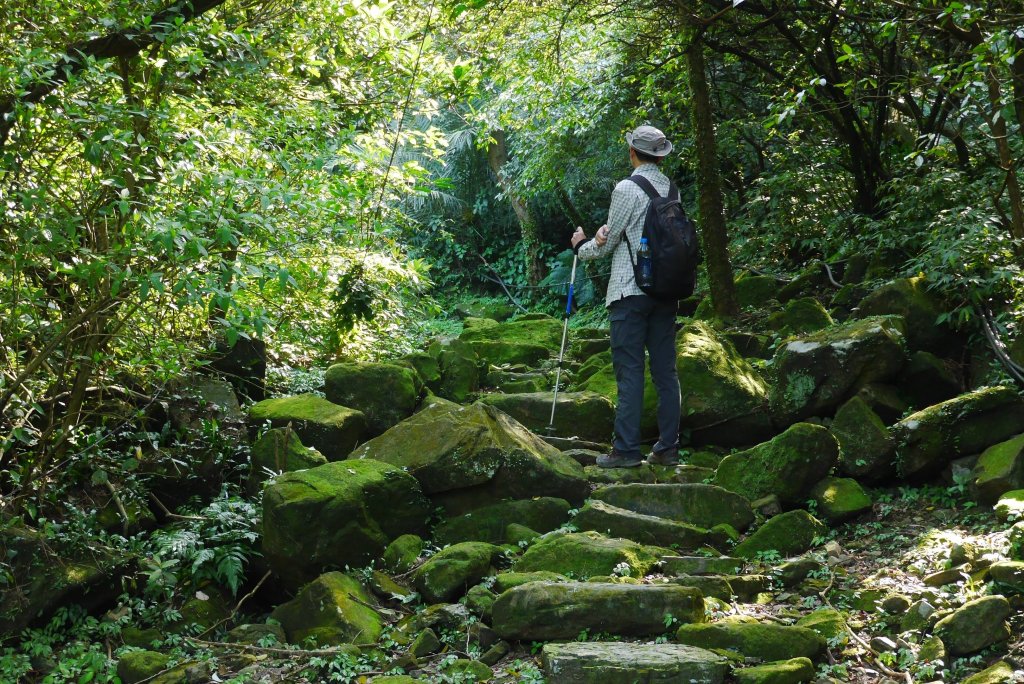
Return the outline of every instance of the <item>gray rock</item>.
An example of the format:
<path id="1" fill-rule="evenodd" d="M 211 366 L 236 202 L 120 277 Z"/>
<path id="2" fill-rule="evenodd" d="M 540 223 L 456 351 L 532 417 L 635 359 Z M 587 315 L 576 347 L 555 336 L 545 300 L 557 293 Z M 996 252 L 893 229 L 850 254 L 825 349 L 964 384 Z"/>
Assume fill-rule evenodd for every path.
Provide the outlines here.
<path id="1" fill-rule="evenodd" d="M 663 573 L 670 576 L 677 575 L 701 575 L 714 574 L 725 575 L 738 573 L 746 562 L 742 559 L 727 557 L 681 556 L 666 556 L 661 558 Z"/>
<path id="2" fill-rule="evenodd" d="M 708 529 L 724 522 L 741 531 L 749 527 L 755 517 L 747 499 L 740 495 L 712 485 L 700 484 L 633 484 L 606 487 L 596 490 L 591 497 L 614 506 L 644 514 L 685 522 Z"/>
<path id="3" fill-rule="evenodd" d="M 532 430 L 539 431 L 544 430 L 550 425 L 553 399 L 555 403 L 554 434 L 564 437 L 576 437 L 592 441 L 604 441 L 610 438 L 615 415 L 614 405 L 608 398 L 595 392 L 559 392 L 556 399 L 550 390 L 524 393 L 508 394 L 488 394 L 479 399 L 483 403 L 494 406 Z"/>
<path id="4" fill-rule="evenodd" d="M 645 515 L 614 506 L 599 500 L 590 500 L 573 520 L 573 525 L 580 530 L 594 530 L 615 537 L 628 539 L 641 543 L 681 549 L 695 549 L 709 542 L 709 531 L 694 525 L 651 515 Z"/>
<path id="5" fill-rule="evenodd" d="M 550 684 L 688 684 L 695 681 L 704 684 L 721 684 L 729 670 L 726 658 L 703 649 L 675 644 L 644 644 L 613 642 L 583 642 L 579 643 L 551 643 L 544 646 L 541 656 L 543 668 Z"/>

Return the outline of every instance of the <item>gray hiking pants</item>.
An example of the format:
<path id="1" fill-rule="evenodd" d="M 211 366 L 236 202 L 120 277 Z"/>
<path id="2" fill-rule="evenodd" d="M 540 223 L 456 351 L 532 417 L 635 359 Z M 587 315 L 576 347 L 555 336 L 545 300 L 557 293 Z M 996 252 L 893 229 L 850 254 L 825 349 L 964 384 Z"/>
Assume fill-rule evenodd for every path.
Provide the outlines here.
<path id="1" fill-rule="evenodd" d="M 615 301 L 609 306 L 612 358 L 617 384 L 618 401 L 614 426 L 614 448 L 623 456 L 639 456 L 639 450 L 645 379 L 645 348 L 649 355 L 651 375 L 658 395 L 657 419 L 660 439 L 654 447 L 657 451 L 677 447 L 680 417 L 680 388 L 676 370 L 675 325 L 677 306 L 676 302 L 661 302 L 645 295 L 634 295 Z"/>

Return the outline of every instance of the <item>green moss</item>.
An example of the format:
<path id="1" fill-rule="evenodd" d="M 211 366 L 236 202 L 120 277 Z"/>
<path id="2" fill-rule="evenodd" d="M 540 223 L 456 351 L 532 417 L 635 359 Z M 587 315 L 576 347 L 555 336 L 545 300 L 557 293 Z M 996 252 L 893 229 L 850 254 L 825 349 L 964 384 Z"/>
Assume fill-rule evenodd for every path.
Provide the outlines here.
<path id="1" fill-rule="evenodd" d="M 413 582 L 425 600 L 431 603 L 449 602 L 459 597 L 471 586 L 488 574 L 492 562 L 502 551 L 500 547 L 481 542 L 464 542 L 441 550 L 422 564 L 413 575 Z"/>
<path id="2" fill-rule="evenodd" d="M 250 471 L 247 486 L 251 492 L 257 491 L 268 476 L 268 471 L 279 472 L 287 472 L 311 468 L 327 463 L 327 459 L 316 450 L 305 447 L 296 433 L 289 428 L 273 428 L 263 435 L 252 447 L 250 457 Z"/>
<path id="3" fill-rule="evenodd" d="M 800 684 L 813 680 L 815 675 L 814 665 L 810 659 L 801 657 L 784 661 L 767 663 L 733 671 L 736 684 Z"/>
<path id="4" fill-rule="evenodd" d="M 887 428 L 878 415 L 859 397 L 854 397 L 843 405 L 837 413 L 830 427 L 840 446 L 840 466 L 843 472 L 855 478 L 866 477 L 877 481 L 895 472 L 894 455 L 894 444 Z"/>
<path id="5" fill-rule="evenodd" d="M 532 572 L 504 572 L 499 574 L 495 577 L 494 590 L 499 594 L 518 586 L 532 582 L 538 581 L 559 582 L 569 581 L 569 578 L 559 573 L 548 571 L 536 571 Z"/>
<path id="6" fill-rule="evenodd" d="M 613 366 L 610 364 L 591 374 L 587 380 L 579 384 L 579 388 L 584 391 L 594 392 L 607 398 L 613 405 L 617 404 L 617 385 Z M 645 370 L 645 383 L 641 419 L 641 433 L 645 436 L 657 436 L 657 394 L 648 370 Z"/>
<path id="7" fill-rule="evenodd" d="M 404 534 L 392 541 L 386 548 L 383 553 L 382 559 L 386 568 L 398 573 L 404 573 L 413 567 L 423 550 L 425 542 L 422 538 L 414 534 Z"/>
<path id="8" fill-rule="evenodd" d="M 344 643 L 374 644 L 381 635 L 383 624 L 381 616 L 372 608 L 372 598 L 356 580 L 340 572 L 329 572 L 303 587 L 294 600 L 278 606 L 269 616 L 283 627 L 290 643 L 301 644 L 308 638 L 313 637 L 321 645 L 336 645 Z"/>
<path id="9" fill-rule="evenodd" d="M 810 492 L 812 498 L 816 503 L 819 514 L 828 522 L 834 524 L 848 520 L 871 510 L 872 506 L 872 501 L 863 488 L 854 479 L 829 477 L 822 480 Z"/>
<path id="10" fill-rule="evenodd" d="M 1017 681 L 1015 672 L 1012 666 L 1004 661 L 1000 661 L 986 669 L 963 680 L 963 684 L 1010 684 Z"/>
<path id="11" fill-rule="evenodd" d="M 783 311 L 772 314 L 768 319 L 768 326 L 784 335 L 808 333 L 817 331 L 833 325 L 833 321 L 831 317 L 817 299 L 810 297 L 789 301 Z"/>
<path id="12" fill-rule="evenodd" d="M 802 617 L 796 622 L 796 626 L 807 628 L 813 630 L 828 641 L 837 641 L 845 644 L 849 637 L 849 631 L 844 614 L 832 608 L 821 608 Z"/>
<path id="13" fill-rule="evenodd" d="M 774 493 L 784 505 L 798 505 L 804 501 L 810 488 L 827 475 L 838 460 L 838 444 L 835 438 L 826 428 L 808 423 L 797 423 L 775 438 L 746 451 L 728 456 L 719 465 L 715 478 L 715 484 L 754 500 Z"/>
<path id="14" fill-rule="evenodd" d="M 122 655 L 117 665 L 117 675 L 124 684 L 135 684 L 150 679 L 167 668 L 169 661 L 169 656 L 157 652 L 145 651 L 130 651 Z"/>
<path id="15" fill-rule="evenodd" d="M 747 538 L 735 547 L 733 552 L 736 556 L 744 558 L 755 558 L 759 552 L 777 551 L 784 556 L 793 556 L 807 551 L 814 543 L 816 539 L 822 537 L 827 531 L 827 527 L 804 510 L 799 509 L 778 515 L 770 519 Z"/>
<path id="16" fill-rule="evenodd" d="M 980 500 L 984 503 L 992 503 L 1003 493 L 1024 486 L 1024 433 L 1004 442 L 991 446 L 982 453 L 974 469 L 974 487 Z"/>
<path id="17" fill-rule="evenodd" d="M 468 342 L 497 342 L 538 346 L 548 350 L 557 350 L 560 346 L 562 334 L 562 322 L 546 315 L 533 318 L 521 318 L 503 323 L 483 326 L 468 325 L 460 336 L 461 340 Z"/>
<path id="18" fill-rule="evenodd" d="M 513 569 L 517 572 L 552 571 L 578 580 L 598 575 L 627 574 L 634 577 L 642 577 L 659 559 L 660 553 L 656 550 L 629 540 L 607 538 L 595 531 L 549 537 L 534 544 L 515 564 Z"/>
<path id="19" fill-rule="evenodd" d="M 437 544 L 443 545 L 466 541 L 481 541 L 498 544 L 506 541 L 506 528 L 511 520 L 538 532 L 545 533 L 555 529 L 568 520 L 571 506 L 567 500 L 549 497 L 539 497 L 535 499 L 526 499 L 496 503 L 444 521 L 434 529 L 434 539 Z"/>
<path id="20" fill-rule="evenodd" d="M 326 370 L 324 391 L 326 398 L 332 402 L 359 410 L 365 415 L 369 430 L 374 434 L 379 434 L 411 415 L 422 398 L 424 386 L 419 376 L 411 369 L 400 365 L 384 363 L 342 363 L 333 365 Z"/>
<path id="21" fill-rule="evenodd" d="M 774 624 L 723 620 L 712 624 L 681 625 L 677 633 L 677 641 L 684 644 L 711 649 L 722 649 L 736 651 L 746 657 L 772 661 L 786 660 L 802 657 L 814 660 L 825 653 L 826 640 L 811 629 Z"/>
<path id="22" fill-rule="evenodd" d="M 254 404 L 249 410 L 249 419 L 257 424 L 269 420 L 273 428 L 285 428 L 290 424 L 304 444 L 315 448 L 330 460 L 338 460 L 345 457 L 363 435 L 366 429 L 366 419 L 362 413 L 351 408 L 339 405 L 313 394 L 302 394 L 289 397 L 269 399 Z"/>
<path id="23" fill-rule="evenodd" d="M 490 681 L 493 677 L 493 672 L 490 667 L 479 661 L 466 659 L 457 659 L 446 668 L 445 672 L 454 675 L 461 682 L 481 682 Z"/>

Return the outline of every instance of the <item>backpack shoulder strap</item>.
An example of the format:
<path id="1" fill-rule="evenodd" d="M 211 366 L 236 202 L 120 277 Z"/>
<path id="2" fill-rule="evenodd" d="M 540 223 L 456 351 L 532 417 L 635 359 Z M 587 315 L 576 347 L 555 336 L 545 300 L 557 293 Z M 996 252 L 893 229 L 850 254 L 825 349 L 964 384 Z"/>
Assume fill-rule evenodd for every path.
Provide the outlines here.
<path id="1" fill-rule="evenodd" d="M 658 191 L 657 191 L 647 178 L 639 175 L 632 175 L 627 178 L 627 180 L 631 181 L 641 188 L 648 196 L 651 200 L 662 197 Z"/>

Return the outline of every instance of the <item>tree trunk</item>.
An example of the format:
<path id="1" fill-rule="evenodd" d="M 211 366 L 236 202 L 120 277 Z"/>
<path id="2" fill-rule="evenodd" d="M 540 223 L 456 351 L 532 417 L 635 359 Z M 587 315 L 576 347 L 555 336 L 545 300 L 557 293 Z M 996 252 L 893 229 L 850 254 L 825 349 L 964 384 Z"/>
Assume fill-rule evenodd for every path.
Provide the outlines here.
<path id="1" fill-rule="evenodd" d="M 527 278 L 530 285 L 538 285 L 545 276 L 543 262 L 540 256 L 540 241 L 537 223 L 525 200 L 516 193 L 504 169 L 508 156 L 505 132 L 501 130 L 491 131 L 492 142 L 487 153 L 489 166 L 496 176 L 499 186 L 510 202 L 519 222 L 526 253 L 526 268 Z"/>
<path id="2" fill-rule="evenodd" d="M 997 148 L 1000 166 L 1006 174 L 1006 187 L 1010 205 L 1011 235 L 1018 240 L 1024 240 L 1024 203 L 1014 161 L 1008 139 L 1008 132 L 1005 118 L 1001 113 L 1002 95 L 999 80 L 994 67 L 988 67 L 987 79 L 989 95 L 992 112 L 990 123 L 993 138 Z"/>
<path id="3" fill-rule="evenodd" d="M 704 45 L 696 35 L 687 51 L 688 73 L 692 96 L 694 141 L 697 158 L 697 177 L 699 192 L 699 209 L 701 224 L 701 235 L 707 266 L 710 290 L 716 316 L 723 319 L 735 316 L 738 312 L 731 265 L 728 253 L 728 237 L 721 186 L 712 107 L 705 70 Z"/>

